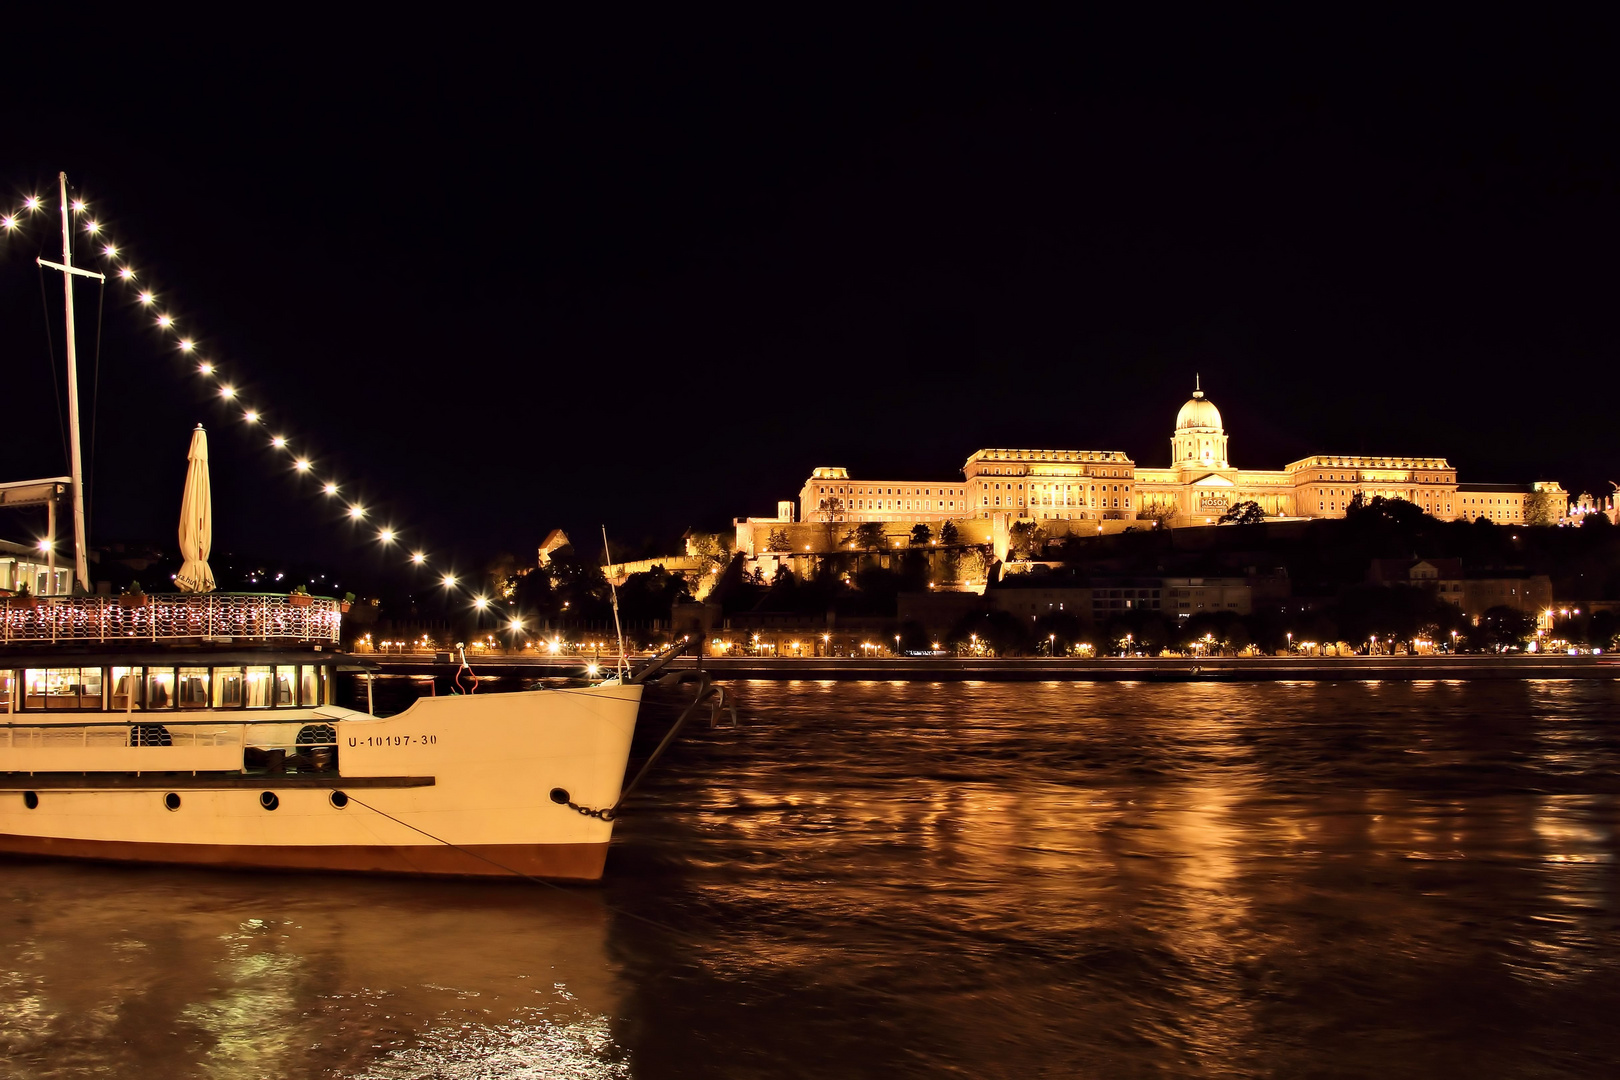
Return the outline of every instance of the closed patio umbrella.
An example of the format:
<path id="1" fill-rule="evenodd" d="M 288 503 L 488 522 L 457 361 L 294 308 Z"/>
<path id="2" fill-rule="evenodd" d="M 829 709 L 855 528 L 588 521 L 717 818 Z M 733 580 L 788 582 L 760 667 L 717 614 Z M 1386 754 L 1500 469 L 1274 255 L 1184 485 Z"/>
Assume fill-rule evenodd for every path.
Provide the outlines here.
<path id="1" fill-rule="evenodd" d="M 183 564 L 175 580 L 179 591 L 190 593 L 208 593 L 215 589 L 215 581 L 207 561 L 212 539 L 212 514 L 206 433 L 199 423 L 193 434 L 188 455 L 188 465 L 183 495 L 178 535 Z"/>

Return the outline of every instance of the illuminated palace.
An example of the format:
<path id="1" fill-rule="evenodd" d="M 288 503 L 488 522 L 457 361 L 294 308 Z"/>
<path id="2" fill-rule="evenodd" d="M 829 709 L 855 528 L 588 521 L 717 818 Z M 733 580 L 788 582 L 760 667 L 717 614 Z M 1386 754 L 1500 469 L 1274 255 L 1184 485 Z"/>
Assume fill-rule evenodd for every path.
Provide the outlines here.
<path id="1" fill-rule="evenodd" d="M 1256 502 L 1268 518 L 1341 518 L 1354 496 L 1403 498 L 1442 520 L 1485 518 L 1504 524 L 1523 523 L 1537 496 L 1544 496 L 1553 521 L 1564 515 L 1568 496 L 1558 484 L 1459 484 L 1456 471 L 1445 459 L 1429 457 L 1320 455 L 1304 458 L 1272 472 L 1233 468 L 1221 414 L 1199 387 L 1179 410 L 1172 435 L 1169 468 L 1140 467 L 1122 451 L 983 449 L 966 459 L 963 481 L 857 480 L 840 467 L 816 468 L 799 493 L 800 521 L 931 521 L 995 517 L 1108 522 L 1156 518 L 1178 526 L 1212 524 L 1238 503 Z"/>

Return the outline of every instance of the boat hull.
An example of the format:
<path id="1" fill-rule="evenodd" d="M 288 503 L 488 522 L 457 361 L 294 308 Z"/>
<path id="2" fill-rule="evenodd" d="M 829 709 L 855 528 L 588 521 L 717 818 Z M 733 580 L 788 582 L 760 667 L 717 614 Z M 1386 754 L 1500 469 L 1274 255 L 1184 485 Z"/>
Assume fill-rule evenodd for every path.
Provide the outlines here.
<path id="1" fill-rule="evenodd" d="M 105 768 L 81 773 L 0 772 L 0 853 L 229 868 L 590 881 L 602 876 L 613 824 L 566 804 L 603 809 L 615 804 L 623 781 L 642 688 L 611 684 L 586 688 L 421 699 L 398 716 L 379 718 L 328 707 L 303 720 L 331 722 L 337 745 L 337 771 L 266 775 L 165 770 L 164 752 L 181 746 L 89 748 L 84 761 L 113 763 L 119 754 L 141 754 L 139 770 Z M 278 717 L 274 724 L 244 723 L 242 741 L 252 747 L 268 730 L 292 731 L 304 725 Z M 16 752 L 36 753 L 48 741 L 41 736 Z"/>
<path id="2" fill-rule="evenodd" d="M 84 840 L 44 836 L 0 835 L 0 854 L 113 862 L 197 866 L 223 869 L 351 873 L 447 877 L 533 878 L 566 882 L 595 882 L 604 874 L 608 843 L 476 845 L 464 848 L 435 845 L 388 846 L 376 845 L 234 845 Z"/>

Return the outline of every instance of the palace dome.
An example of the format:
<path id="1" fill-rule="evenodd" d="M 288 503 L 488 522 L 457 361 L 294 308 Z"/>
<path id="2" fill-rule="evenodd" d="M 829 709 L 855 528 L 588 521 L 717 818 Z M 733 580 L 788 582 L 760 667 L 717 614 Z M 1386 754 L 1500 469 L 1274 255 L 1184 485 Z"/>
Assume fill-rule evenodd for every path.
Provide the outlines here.
<path id="1" fill-rule="evenodd" d="M 1200 388 L 1181 408 L 1176 421 L 1176 430 L 1192 428 L 1222 430 L 1222 423 L 1220 413 L 1214 404 L 1206 398 Z"/>

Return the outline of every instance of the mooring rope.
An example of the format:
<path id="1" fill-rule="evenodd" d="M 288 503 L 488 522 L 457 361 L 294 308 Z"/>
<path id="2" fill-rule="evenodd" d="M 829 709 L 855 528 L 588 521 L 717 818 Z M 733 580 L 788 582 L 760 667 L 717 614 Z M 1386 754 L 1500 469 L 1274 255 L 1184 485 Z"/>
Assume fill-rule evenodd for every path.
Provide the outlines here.
<path id="1" fill-rule="evenodd" d="M 456 844 L 381 810 L 354 796 L 345 792 L 349 801 L 434 841 L 496 867 L 526 881 L 549 888 L 566 895 L 575 895 L 573 891 L 558 884 L 526 873 L 460 845 Z M 672 935 L 696 943 L 696 937 L 669 925 L 615 905 L 603 903 L 604 910 L 641 922 Z M 391 845 L 401 849 L 407 845 Z"/>

